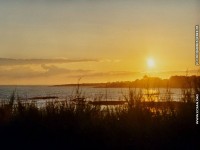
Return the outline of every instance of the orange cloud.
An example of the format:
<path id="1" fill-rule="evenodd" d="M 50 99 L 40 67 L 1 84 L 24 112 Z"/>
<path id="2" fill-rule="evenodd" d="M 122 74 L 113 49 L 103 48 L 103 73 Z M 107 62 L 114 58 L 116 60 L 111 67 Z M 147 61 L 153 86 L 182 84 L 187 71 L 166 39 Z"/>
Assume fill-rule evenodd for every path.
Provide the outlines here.
<path id="1" fill-rule="evenodd" d="M 41 64 L 55 64 L 70 63 L 86 62 L 96 62 L 99 60 L 93 59 L 67 59 L 63 58 L 51 59 L 22 59 L 6 58 L 0 58 L 0 66 L 6 66 L 21 65 L 26 65 Z"/>

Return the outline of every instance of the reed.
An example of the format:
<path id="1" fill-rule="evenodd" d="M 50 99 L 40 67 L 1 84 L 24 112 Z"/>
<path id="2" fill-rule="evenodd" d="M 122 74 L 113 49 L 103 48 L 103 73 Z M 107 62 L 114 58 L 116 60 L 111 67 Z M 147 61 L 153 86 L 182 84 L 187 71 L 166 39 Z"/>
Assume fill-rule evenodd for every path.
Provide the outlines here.
<path id="1" fill-rule="evenodd" d="M 140 90 L 138 93 L 135 89 L 129 89 L 129 94 L 123 96 L 128 104 L 121 105 L 117 105 L 113 107 L 102 107 L 99 105 L 93 105 L 81 100 L 80 87 L 73 97 L 82 101 L 76 103 L 70 98 L 65 101 L 59 101 L 55 99 L 51 101 L 47 101 L 43 107 L 38 107 L 37 101 L 23 101 L 13 92 L 8 103 L 1 103 L 0 108 L 0 120 L 1 146 L 7 146 L 7 148 L 25 146 L 32 146 L 36 148 L 40 146 L 44 148 L 54 148 L 58 149 L 62 147 L 69 149 L 78 149 L 82 148 L 93 149 L 153 149 L 170 148 L 182 147 L 180 148 L 183 149 L 187 146 L 191 146 L 192 148 L 196 148 L 198 139 L 197 134 L 199 130 L 195 125 L 195 106 L 194 102 L 188 99 L 188 93 L 183 91 L 183 101 L 179 102 L 173 102 L 170 96 L 170 90 L 167 89 L 169 95 L 166 98 L 166 102 L 156 102 L 152 99 L 148 102 L 143 100 L 143 94 Z M 97 100 L 101 98 L 93 98 Z"/>

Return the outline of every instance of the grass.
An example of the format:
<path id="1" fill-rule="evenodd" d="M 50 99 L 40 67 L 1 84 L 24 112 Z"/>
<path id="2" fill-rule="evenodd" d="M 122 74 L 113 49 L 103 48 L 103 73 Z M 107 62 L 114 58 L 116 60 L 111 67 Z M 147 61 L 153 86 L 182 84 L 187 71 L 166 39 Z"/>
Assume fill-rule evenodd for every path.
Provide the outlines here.
<path id="1" fill-rule="evenodd" d="M 137 92 L 133 89 L 129 89 L 129 95 L 123 95 L 128 105 L 118 105 L 114 107 L 102 107 L 99 105 L 92 105 L 83 101 L 76 104 L 69 100 L 63 101 L 57 101 L 55 100 L 46 102 L 44 107 L 38 107 L 37 102 L 23 101 L 13 92 L 9 102 L 2 102 L 0 106 L 0 143 L 2 147 L 6 146 L 6 149 L 13 148 L 38 149 L 92 149 L 98 150 L 107 149 L 174 149 L 197 149 L 199 138 L 199 128 L 195 123 L 195 104 L 192 98 L 188 100 L 194 94 L 189 90 L 183 93 L 182 102 L 173 102 L 169 94 L 166 98 L 167 102 L 155 102 L 152 100 L 149 102 L 142 101 L 142 92 Z M 80 88 L 79 86 L 74 97 L 80 99 Z"/>

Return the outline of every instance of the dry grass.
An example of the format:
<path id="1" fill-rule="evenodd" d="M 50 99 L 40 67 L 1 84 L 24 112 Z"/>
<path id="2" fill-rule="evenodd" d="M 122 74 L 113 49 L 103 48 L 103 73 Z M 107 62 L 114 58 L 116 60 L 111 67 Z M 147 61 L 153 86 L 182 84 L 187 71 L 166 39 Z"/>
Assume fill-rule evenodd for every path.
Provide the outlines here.
<path id="1" fill-rule="evenodd" d="M 188 97 L 191 97 L 193 93 L 183 92 L 183 102 L 172 102 L 170 97 L 167 102 L 142 102 L 141 98 L 141 93 L 138 93 L 131 89 L 130 88 L 129 95 L 125 96 L 128 105 L 120 105 L 113 107 L 102 107 L 98 105 L 92 105 L 89 103 L 82 102 L 74 104 L 71 100 L 61 101 L 56 101 L 46 102 L 44 107 L 38 107 L 36 102 L 23 102 L 13 93 L 8 103 L 1 103 L 0 108 L 0 122 L 1 144 L 2 146 L 6 146 L 8 149 L 12 147 L 18 148 L 27 146 L 29 149 L 38 147 L 47 149 L 48 148 L 57 149 L 64 147 L 67 149 L 78 149 L 82 148 L 93 149 L 161 149 L 165 148 L 174 149 L 195 149 L 197 145 L 199 129 L 195 124 L 195 104 L 192 100 L 188 100 Z M 80 98 L 80 92 L 78 91 L 76 97 Z"/>

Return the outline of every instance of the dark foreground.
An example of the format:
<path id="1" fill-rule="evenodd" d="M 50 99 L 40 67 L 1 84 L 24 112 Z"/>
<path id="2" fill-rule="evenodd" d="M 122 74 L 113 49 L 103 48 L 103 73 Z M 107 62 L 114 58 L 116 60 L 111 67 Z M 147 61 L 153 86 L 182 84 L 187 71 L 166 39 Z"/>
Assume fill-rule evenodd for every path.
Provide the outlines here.
<path id="1" fill-rule="evenodd" d="M 181 149 L 186 149 L 190 150 L 197 149 L 200 140 L 199 135 L 199 127 L 195 123 L 195 102 L 181 102 L 177 103 L 173 102 L 166 102 L 161 104 L 152 102 L 148 104 L 135 100 L 129 101 L 128 105 L 115 106 L 111 108 L 107 107 L 103 109 L 101 107 L 83 103 L 71 104 L 67 101 L 63 102 L 52 102 L 46 103 L 46 106 L 38 109 L 35 103 L 21 103 L 18 99 L 18 104 L 14 106 L 12 98 L 9 104 L 1 104 L 0 109 L 0 149 L 70 149 L 92 149 L 96 150 L 113 149 L 119 149 L 123 150 L 130 149 Z"/>

